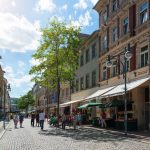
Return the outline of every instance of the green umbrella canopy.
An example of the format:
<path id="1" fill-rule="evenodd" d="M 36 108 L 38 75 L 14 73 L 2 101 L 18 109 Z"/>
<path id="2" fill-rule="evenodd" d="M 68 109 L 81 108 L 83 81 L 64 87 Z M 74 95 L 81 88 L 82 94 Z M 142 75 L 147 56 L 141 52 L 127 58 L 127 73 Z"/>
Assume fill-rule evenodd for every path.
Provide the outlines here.
<path id="1" fill-rule="evenodd" d="M 83 105 L 82 105 L 77 108 L 79 109 L 83 109 L 84 108 L 97 106 L 104 105 L 101 103 L 88 103 Z"/>

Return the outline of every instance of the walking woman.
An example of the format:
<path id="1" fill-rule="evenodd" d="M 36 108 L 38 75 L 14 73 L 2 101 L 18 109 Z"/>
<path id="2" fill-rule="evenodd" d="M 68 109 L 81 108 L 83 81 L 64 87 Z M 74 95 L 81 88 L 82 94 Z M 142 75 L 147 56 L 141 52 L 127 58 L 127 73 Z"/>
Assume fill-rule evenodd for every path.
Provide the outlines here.
<path id="1" fill-rule="evenodd" d="M 39 115 L 40 125 L 42 131 L 44 127 L 45 114 L 42 109 Z"/>
<path id="2" fill-rule="evenodd" d="M 14 120 L 13 118 L 14 122 L 14 128 L 17 128 L 18 120 L 19 122 L 19 117 L 17 113 L 14 115 Z"/>

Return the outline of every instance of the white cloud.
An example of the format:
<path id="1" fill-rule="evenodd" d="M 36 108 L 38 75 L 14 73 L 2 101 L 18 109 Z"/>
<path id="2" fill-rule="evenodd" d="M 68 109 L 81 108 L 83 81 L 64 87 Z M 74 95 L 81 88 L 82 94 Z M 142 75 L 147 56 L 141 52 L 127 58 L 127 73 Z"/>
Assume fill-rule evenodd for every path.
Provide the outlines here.
<path id="1" fill-rule="evenodd" d="M 93 5 L 95 5 L 98 1 L 99 0 L 90 0 Z"/>
<path id="2" fill-rule="evenodd" d="M 14 1 L 12 1 L 11 4 L 14 8 L 16 6 L 16 2 Z"/>
<path id="3" fill-rule="evenodd" d="M 52 1 L 54 0 L 39 0 L 35 7 L 35 10 L 39 12 L 40 11 L 46 11 L 53 12 L 55 10 L 56 6 L 54 2 Z"/>
<path id="4" fill-rule="evenodd" d="M 12 13 L 0 13 L 0 49 L 5 49 L 9 50 L 13 52 L 25 52 L 31 50 L 36 49 L 38 45 L 38 41 L 40 37 L 40 33 L 36 30 L 35 26 L 31 23 L 24 17 L 15 17 L 17 16 L 10 14 Z"/>
<path id="5" fill-rule="evenodd" d="M 90 15 L 89 11 L 86 11 L 84 15 L 80 15 L 78 20 L 72 21 L 71 22 L 72 25 L 79 27 L 79 26 L 84 27 L 89 26 L 91 23 L 92 17 Z"/>
<path id="6" fill-rule="evenodd" d="M 68 7 L 66 3 L 65 5 L 62 6 L 62 9 L 67 10 Z"/>
<path id="7" fill-rule="evenodd" d="M 18 66 L 21 68 L 25 67 L 27 65 L 22 61 L 18 61 Z"/>
<path id="8" fill-rule="evenodd" d="M 39 65 L 41 63 L 39 61 L 34 59 L 35 58 L 31 58 L 31 60 L 29 60 L 29 62 L 32 66 Z"/>
<path id="9" fill-rule="evenodd" d="M 87 2 L 87 0 L 79 0 L 79 2 L 75 4 L 74 3 L 74 8 L 79 9 L 86 9 L 88 5 Z"/>
<path id="10" fill-rule="evenodd" d="M 10 77 L 7 77 L 9 83 L 14 87 L 20 87 L 24 85 L 31 87 L 32 87 L 33 83 L 31 81 L 31 76 L 29 75 L 23 75 L 25 76 L 20 76 L 20 78 L 12 77 L 8 76 Z"/>
<path id="11" fill-rule="evenodd" d="M 10 66 L 5 66 L 4 69 L 5 72 L 11 74 L 9 73 L 13 73 L 13 68 Z"/>

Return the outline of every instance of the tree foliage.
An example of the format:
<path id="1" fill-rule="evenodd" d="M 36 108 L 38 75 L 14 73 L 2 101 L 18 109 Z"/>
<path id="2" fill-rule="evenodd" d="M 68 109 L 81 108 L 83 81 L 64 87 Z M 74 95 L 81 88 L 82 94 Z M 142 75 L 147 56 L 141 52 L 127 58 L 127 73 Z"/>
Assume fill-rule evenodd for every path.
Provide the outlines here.
<path id="1" fill-rule="evenodd" d="M 28 92 L 28 93 L 21 97 L 19 99 L 17 102 L 17 107 L 20 109 L 26 109 L 27 110 L 30 104 L 31 106 L 35 104 L 35 100 L 33 96 L 31 91 Z"/>
<path id="2" fill-rule="evenodd" d="M 54 21 L 51 21 L 48 27 L 42 29 L 42 37 L 41 44 L 33 56 L 33 58 L 39 61 L 41 63 L 38 65 L 36 65 L 32 67 L 29 73 L 35 76 L 33 78 L 32 80 L 40 85 L 45 87 L 49 87 L 51 89 L 56 89 L 57 93 L 57 98 L 58 106 L 59 104 L 60 83 L 63 83 L 62 84 L 67 81 L 73 80 L 74 74 L 75 76 L 75 71 L 77 66 L 78 54 L 77 48 L 79 47 L 81 40 L 79 34 L 80 36 L 80 28 L 77 28 L 73 26 L 68 26 L 64 23 L 60 22 L 56 19 L 52 20 Z"/>

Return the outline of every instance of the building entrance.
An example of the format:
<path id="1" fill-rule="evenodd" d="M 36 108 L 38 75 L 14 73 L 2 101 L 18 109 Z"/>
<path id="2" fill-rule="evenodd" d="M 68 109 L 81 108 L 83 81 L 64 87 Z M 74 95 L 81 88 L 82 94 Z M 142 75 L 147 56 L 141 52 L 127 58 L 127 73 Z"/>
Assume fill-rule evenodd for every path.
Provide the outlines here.
<path id="1" fill-rule="evenodd" d="M 145 90 L 145 128 L 146 130 L 150 130 L 150 95 L 149 97 L 150 93 L 149 89 L 150 91 L 149 87 L 146 87 Z"/>

